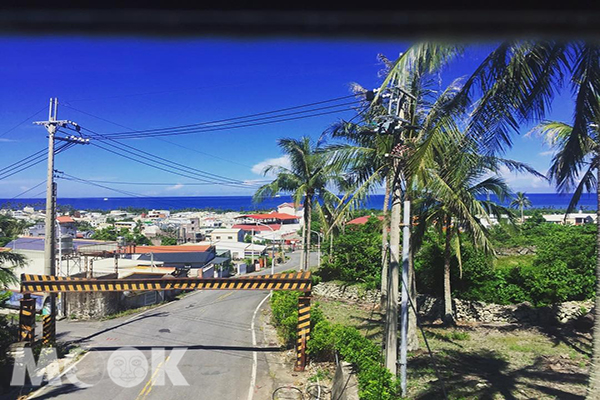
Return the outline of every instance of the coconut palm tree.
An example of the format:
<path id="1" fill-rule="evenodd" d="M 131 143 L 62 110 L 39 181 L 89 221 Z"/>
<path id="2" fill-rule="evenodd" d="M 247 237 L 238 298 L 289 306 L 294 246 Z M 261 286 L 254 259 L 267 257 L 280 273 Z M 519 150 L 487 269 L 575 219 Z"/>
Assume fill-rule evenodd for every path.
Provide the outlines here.
<path id="1" fill-rule="evenodd" d="M 303 245 L 304 255 L 302 269 L 308 270 L 309 262 L 311 219 L 316 202 L 320 201 L 327 203 L 334 204 L 340 199 L 328 188 L 334 185 L 342 185 L 343 179 L 341 172 L 340 164 L 332 157 L 332 153 L 323 148 L 320 143 L 316 143 L 309 137 L 305 136 L 300 139 L 285 138 L 278 140 L 278 145 L 289 158 L 290 162 L 290 168 L 278 165 L 271 165 L 266 167 L 263 172 L 266 176 L 269 172 L 275 174 L 275 178 L 272 182 L 259 187 L 254 196 L 254 201 L 259 202 L 268 197 L 272 197 L 280 193 L 291 194 L 295 203 L 303 203 L 304 209 Z"/>
<path id="2" fill-rule="evenodd" d="M 522 121 L 542 121 L 554 97 L 565 88 L 571 91 L 574 102 L 574 114 L 571 125 L 559 123 L 543 123 L 537 130 L 555 136 L 559 150 L 554 159 L 550 173 L 559 190 L 564 191 L 577 187 L 569 208 L 573 207 L 582 191 L 592 189 L 598 180 L 596 149 L 599 143 L 597 131 L 591 124 L 597 124 L 600 114 L 600 47 L 597 43 L 584 41 L 564 42 L 548 40 L 542 41 L 522 41 L 512 40 L 501 43 L 487 56 L 466 81 L 460 94 L 455 98 L 454 107 L 461 108 L 477 100 L 466 129 L 470 136 L 478 141 L 481 151 L 494 152 L 511 147 L 513 134 L 517 132 Z M 596 300 L 592 359 L 587 398 L 600 399 L 600 279 L 598 279 Z M 600 278 L 600 247 L 596 274 Z M 598 238 L 600 245 L 600 220 Z M 580 173 L 584 174 L 582 179 L 578 179 Z"/>
<path id="3" fill-rule="evenodd" d="M 421 202 L 418 217 L 424 227 L 429 222 L 437 228 L 444 240 L 444 272 L 443 276 L 444 300 L 443 322 L 452 326 L 455 322 L 453 313 L 450 280 L 450 269 L 452 248 L 454 248 L 462 276 L 461 249 L 461 237 L 468 236 L 476 247 L 493 256 L 494 252 L 484 221 L 491 225 L 490 215 L 494 215 L 499 219 L 501 214 L 507 211 L 504 207 L 480 198 L 483 194 L 494 193 L 501 201 L 509 194 L 509 188 L 501 177 L 494 176 L 503 160 L 462 151 L 458 162 L 449 163 L 450 159 L 457 160 L 453 152 L 438 154 L 437 160 L 429 160 L 427 170 L 418 173 L 419 184 L 424 188 L 424 198 Z"/>
<path id="4" fill-rule="evenodd" d="M 524 221 L 524 209 L 530 207 L 531 207 L 532 203 L 531 202 L 524 192 L 516 192 L 515 196 L 511 202 L 509 207 L 519 208 L 521 216 L 521 223 L 525 222 Z"/>
<path id="5" fill-rule="evenodd" d="M 26 260 L 24 256 L 20 254 L 7 251 L 2 251 L 0 254 L 0 285 L 4 288 L 8 287 L 11 284 L 19 282 L 13 271 L 15 267 L 21 267 L 26 264 Z"/>

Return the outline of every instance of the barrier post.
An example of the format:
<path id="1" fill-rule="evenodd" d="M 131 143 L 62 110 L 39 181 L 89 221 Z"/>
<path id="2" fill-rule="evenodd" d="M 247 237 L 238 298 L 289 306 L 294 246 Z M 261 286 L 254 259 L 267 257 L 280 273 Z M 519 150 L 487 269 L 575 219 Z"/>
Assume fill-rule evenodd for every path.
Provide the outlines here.
<path id="1" fill-rule="evenodd" d="M 25 293 L 20 301 L 19 326 L 19 337 L 20 341 L 28 342 L 31 346 L 33 344 L 35 337 L 35 299 L 33 299 L 29 293 Z"/>
<path id="2" fill-rule="evenodd" d="M 297 358 L 294 370 L 297 371 L 304 371 L 306 364 L 306 345 L 310 337 L 310 325 L 311 293 L 307 292 L 301 297 L 299 297 L 298 306 L 297 346 Z"/>

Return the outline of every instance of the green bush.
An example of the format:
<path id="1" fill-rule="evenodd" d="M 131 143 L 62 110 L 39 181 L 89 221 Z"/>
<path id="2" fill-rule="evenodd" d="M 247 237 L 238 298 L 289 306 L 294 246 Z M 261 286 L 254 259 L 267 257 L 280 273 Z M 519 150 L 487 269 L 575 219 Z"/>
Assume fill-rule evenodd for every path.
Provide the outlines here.
<path id="1" fill-rule="evenodd" d="M 359 386 L 359 398 L 366 400 L 382 400 L 395 398 L 396 383 L 389 371 L 384 366 L 380 347 L 367 338 L 363 337 L 356 328 L 331 323 L 326 320 L 321 320 L 314 328 L 307 346 L 307 351 L 313 358 L 323 360 L 331 360 L 336 350 L 342 359 L 354 365 L 356 369 Z"/>
<path id="2" fill-rule="evenodd" d="M 302 293 L 293 291 L 274 291 L 271 297 L 270 301 L 272 312 L 272 324 L 275 326 L 280 337 L 287 346 L 294 346 L 297 339 L 298 311 L 298 300 Z M 318 303 L 314 303 L 311 308 L 311 331 L 324 317 Z"/>
<path id="3" fill-rule="evenodd" d="M 382 222 L 373 216 L 363 225 L 350 225 L 346 226 L 345 232 L 334 238 L 333 253 L 329 255 L 329 242 L 324 242 L 323 247 L 327 252 L 320 270 L 316 273 L 324 280 L 339 280 L 351 283 L 362 283 L 368 288 L 376 288 L 380 285 L 381 269 L 381 240 Z"/>
<path id="4" fill-rule="evenodd" d="M 552 303 L 593 298 L 595 285 L 596 241 L 596 229 L 595 225 L 573 226 L 566 226 L 532 222 L 511 236 L 506 236 L 506 230 L 502 227 L 495 228 L 493 239 L 498 243 L 517 245 L 521 243 L 535 244 L 537 250 L 535 255 L 501 257 L 495 263 L 491 257 L 474 248 L 468 241 L 464 240 L 461 247 L 462 273 L 461 279 L 457 259 L 454 253 L 451 262 L 451 275 L 452 295 L 457 298 L 501 304 L 512 304 L 527 301 L 537 306 L 544 306 Z M 443 248 L 440 238 L 430 231 L 415 258 L 415 267 L 418 291 L 440 297 L 443 293 Z"/>

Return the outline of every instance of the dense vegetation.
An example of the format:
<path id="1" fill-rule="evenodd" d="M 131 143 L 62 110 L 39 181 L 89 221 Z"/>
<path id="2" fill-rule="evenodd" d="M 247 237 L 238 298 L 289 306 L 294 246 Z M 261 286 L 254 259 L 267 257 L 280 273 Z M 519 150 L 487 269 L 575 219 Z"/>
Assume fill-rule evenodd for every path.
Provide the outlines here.
<path id="1" fill-rule="evenodd" d="M 537 306 L 572 300 L 581 300 L 593 298 L 595 285 L 596 229 L 595 225 L 569 226 L 545 223 L 539 214 L 535 214 L 521 226 L 500 225 L 491 230 L 490 236 L 499 254 L 495 257 L 475 248 L 468 240 L 461 243 L 462 274 L 454 248 L 451 261 L 453 296 L 461 299 L 482 301 L 501 304 L 509 304 L 527 301 Z M 336 238 L 331 260 L 327 253 L 318 275 L 324 280 L 339 280 L 350 283 L 362 282 L 368 288 L 376 288 L 380 278 L 381 264 L 381 222 L 372 217 L 365 225 L 350 225 Z M 415 256 L 415 268 L 418 292 L 440 297 L 443 292 L 442 274 L 444 261 L 443 254 L 443 240 L 437 232 L 431 230 L 426 233 L 423 243 Z M 529 254 L 519 254 L 523 248 Z"/>
<path id="2" fill-rule="evenodd" d="M 127 243 L 133 243 L 136 245 L 151 245 L 152 243 L 148 238 L 141 233 L 141 229 L 137 226 L 133 229 L 133 232 L 130 232 L 129 229 L 125 228 L 118 229 L 113 226 L 111 226 L 95 231 L 91 239 L 111 241 L 116 241 L 118 236 L 122 236 Z"/>

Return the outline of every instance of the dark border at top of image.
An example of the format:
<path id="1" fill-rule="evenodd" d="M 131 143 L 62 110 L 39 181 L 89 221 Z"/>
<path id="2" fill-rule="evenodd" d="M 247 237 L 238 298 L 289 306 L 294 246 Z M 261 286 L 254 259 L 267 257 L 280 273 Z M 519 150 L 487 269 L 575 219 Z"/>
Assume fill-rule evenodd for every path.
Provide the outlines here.
<path id="1" fill-rule="evenodd" d="M 279 2 L 238 1 L 234 2 L 196 2 L 192 6 L 172 1 L 124 1 L 64 2 L 18 1 L 10 0 L 0 4 L 0 33 L 5 34 L 30 34 L 34 35 L 57 34 L 167 36 L 230 36 L 244 38 L 271 37 L 369 39 L 413 39 L 424 38 L 477 40 L 481 38 L 502 39 L 509 37 L 546 37 L 572 39 L 591 39 L 600 37 L 600 2 L 576 1 L 557 3 L 507 0 L 491 2 L 473 1 L 383 2 L 377 4 L 346 2 L 342 8 L 326 4 Z"/>

